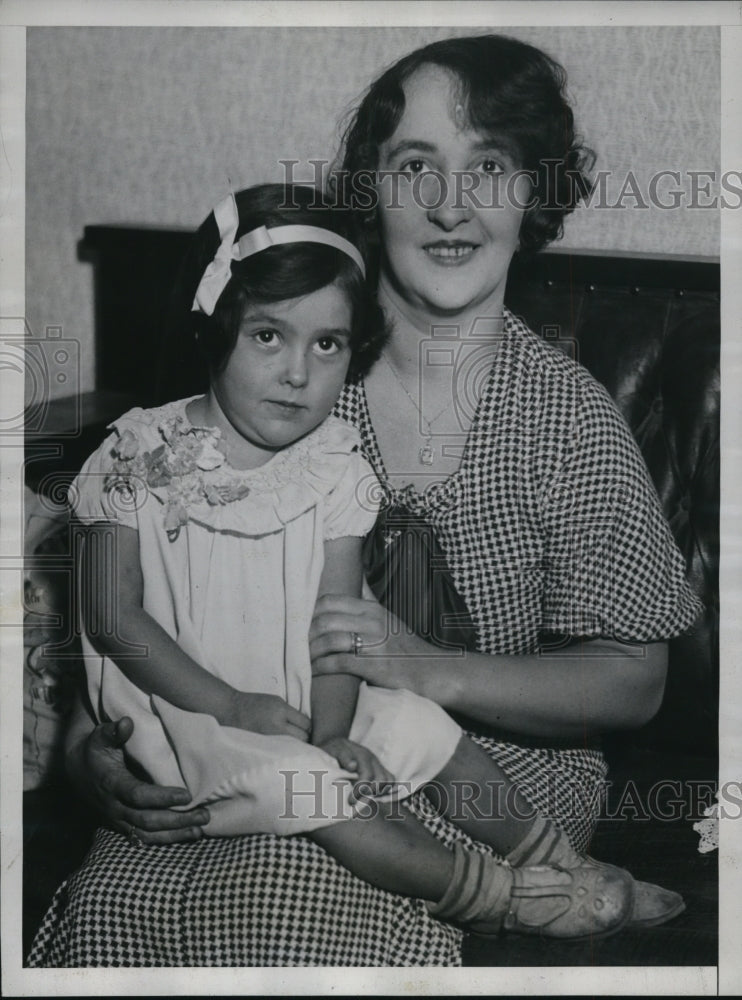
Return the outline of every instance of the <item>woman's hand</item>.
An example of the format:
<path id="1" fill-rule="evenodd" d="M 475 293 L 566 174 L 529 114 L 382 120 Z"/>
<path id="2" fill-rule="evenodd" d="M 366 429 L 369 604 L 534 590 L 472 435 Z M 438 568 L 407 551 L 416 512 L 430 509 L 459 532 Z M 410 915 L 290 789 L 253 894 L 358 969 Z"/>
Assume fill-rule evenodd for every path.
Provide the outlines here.
<path id="1" fill-rule="evenodd" d="M 266 735 L 287 735 L 304 742 L 308 741 L 311 725 L 309 717 L 289 705 L 285 700 L 273 695 L 235 691 L 230 698 L 230 702 L 219 721 L 223 725 Z"/>
<path id="2" fill-rule="evenodd" d="M 157 786 L 137 779 L 128 769 L 125 762 L 123 748 L 135 728 L 130 718 L 125 718 L 97 726 L 70 749 L 68 759 L 70 774 L 77 786 L 103 816 L 111 828 L 145 844 L 163 844 L 200 839 L 203 835 L 202 827 L 209 821 L 209 811 L 203 807 L 186 811 L 176 811 L 171 807 L 189 804 L 191 798 L 185 788 Z"/>
<path id="3" fill-rule="evenodd" d="M 435 653 L 434 649 L 416 635 L 410 633 L 404 624 L 375 600 L 353 598 L 341 595 L 326 595 L 317 601 L 309 635 L 313 673 L 317 675 L 342 673 L 353 674 L 375 685 L 390 688 L 404 688 L 423 694 L 419 687 L 426 672 L 417 669 Z M 360 648 L 356 649 L 355 635 L 360 638 Z"/>
<path id="4" fill-rule="evenodd" d="M 332 737 L 320 744 L 322 749 L 336 759 L 339 765 L 345 770 L 356 776 L 357 780 L 354 786 L 354 800 L 379 794 L 389 790 L 395 781 L 394 777 L 369 749 L 344 737 Z"/>

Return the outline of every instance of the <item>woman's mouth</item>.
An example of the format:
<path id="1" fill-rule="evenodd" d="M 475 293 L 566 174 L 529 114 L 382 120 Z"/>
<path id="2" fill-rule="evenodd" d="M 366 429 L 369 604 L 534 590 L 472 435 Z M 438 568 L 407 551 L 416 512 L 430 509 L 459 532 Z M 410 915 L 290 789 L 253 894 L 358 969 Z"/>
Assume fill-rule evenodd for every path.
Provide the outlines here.
<path id="1" fill-rule="evenodd" d="M 477 244 L 461 241 L 437 241 L 437 242 L 425 245 L 423 248 L 426 254 L 437 263 L 448 266 L 461 264 L 469 260 L 478 248 Z"/>

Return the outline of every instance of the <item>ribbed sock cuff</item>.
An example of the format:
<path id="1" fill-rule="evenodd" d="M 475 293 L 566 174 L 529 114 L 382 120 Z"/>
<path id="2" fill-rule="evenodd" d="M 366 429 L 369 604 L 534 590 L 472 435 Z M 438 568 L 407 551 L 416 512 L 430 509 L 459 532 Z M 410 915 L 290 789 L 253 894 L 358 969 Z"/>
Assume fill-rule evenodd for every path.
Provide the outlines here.
<path id="1" fill-rule="evenodd" d="M 498 928 L 508 909 L 513 880 L 512 871 L 489 855 L 466 849 L 457 843 L 454 849 L 454 873 L 450 884 L 439 903 L 428 903 L 430 914 L 439 919 L 449 919 L 462 924 L 484 923 Z"/>

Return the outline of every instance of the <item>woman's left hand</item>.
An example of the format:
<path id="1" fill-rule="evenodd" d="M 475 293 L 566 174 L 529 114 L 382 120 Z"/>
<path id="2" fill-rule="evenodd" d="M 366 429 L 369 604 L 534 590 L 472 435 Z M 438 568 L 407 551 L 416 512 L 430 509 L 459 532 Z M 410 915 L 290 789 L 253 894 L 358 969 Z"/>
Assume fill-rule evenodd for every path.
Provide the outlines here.
<path id="1" fill-rule="evenodd" d="M 390 688 L 405 688 L 417 693 L 415 679 L 426 672 L 414 669 L 423 659 L 430 656 L 431 650 L 426 642 L 408 630 L 404 624 L 375 600 L 355 598 L 342 595 L 325 595 L 318 600 L 309 634 L 313 674 L 347 673 L 355 675 L 375 685 Z"/>

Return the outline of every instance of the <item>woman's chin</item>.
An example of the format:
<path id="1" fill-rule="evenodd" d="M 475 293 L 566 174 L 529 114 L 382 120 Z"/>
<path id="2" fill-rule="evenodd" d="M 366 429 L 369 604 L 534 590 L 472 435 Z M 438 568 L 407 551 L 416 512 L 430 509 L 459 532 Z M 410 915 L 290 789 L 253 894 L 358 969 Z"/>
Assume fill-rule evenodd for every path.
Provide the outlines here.
<path id="1" fill-rule="evenodd" d="M 489 316 L 502 313 L 502 290 L 505 282 L 499 280 L 493 287 L 491 274 L 488 274 L 486 283 L 479 274 L 472 280 L 457 280 L 453 273 L 421 286 L 418 295 L 418 300 L 421 307 L 433 317 L 451 318 L 458 315 L 471 317 L 473 315 Z"/>
<path id="2" fill-rule="evenodd" d="M 444 294 L 436 294 L 428 296 L 422 302 L 423 308 L 433 317 L 449 319 L 459 316 L 469 316 L 478 312 L 484 315 L 489 315 L 488 308 L 488 301 L 482 301 L 468 294 L 452 295 L 448 292 Z"/>

